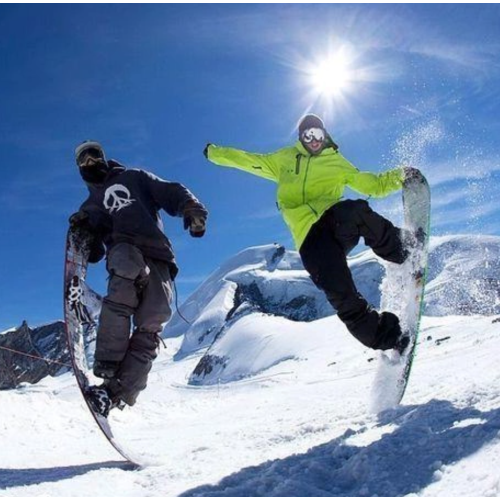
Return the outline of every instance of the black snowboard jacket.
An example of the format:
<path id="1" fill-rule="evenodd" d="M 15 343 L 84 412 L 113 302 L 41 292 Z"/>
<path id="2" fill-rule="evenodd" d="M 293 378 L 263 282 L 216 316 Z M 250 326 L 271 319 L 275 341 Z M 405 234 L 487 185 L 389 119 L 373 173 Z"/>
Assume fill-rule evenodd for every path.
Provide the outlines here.
<path id="1" fill-rule="evenodd" d="M 182 217 L 186 208 L 196 208 L 208 215 L 207 210 L 188 189 L 179 183 L 166 181 L 146 171 L 137 169 L 128 169 L 111 159 L 108 163 L 110 170 L 103 184 L 88 184 L 89 196 L 79 209 L 88 214 L 90 226 L 96 238 L 90 258 L 90 262 L 97 262 L 105 256 L 105 247 L 109 250 L 118 243 L 131 243 L 140 249 L 144 256 L 168 262 L 173 279 L 178 271 L 171 243 L 163 231 L 163 225 L 159 211 L 163 208 L 169 215 Z"/>

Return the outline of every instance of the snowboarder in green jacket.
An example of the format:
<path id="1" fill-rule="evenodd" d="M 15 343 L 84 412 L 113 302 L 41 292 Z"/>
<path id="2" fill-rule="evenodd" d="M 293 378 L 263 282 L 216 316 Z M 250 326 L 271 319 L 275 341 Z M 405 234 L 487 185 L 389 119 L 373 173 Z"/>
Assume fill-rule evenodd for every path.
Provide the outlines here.
<path id="1" fill-rule="evenodd" d="M 384 197 L 402 188 L 405 175 L 403 168 L 393 169 L 378 175 L 360 171 L 344 158 L 328 133 L 322 120 L 316 115 L 308 114 L 301 120 L 298 128 L 299 138 L 294 145 L 269 154 L 256 154 L 237 149 L 208 144 L 204 151 L 205 156 L 212 162 L 218 165 L 237 168 L 277 183 L 277 204 L 291 232 L 304 266 L 317 286 L 324 291 L 328 299 L 352 335 L 367 347 L 383 350 L 394 348 L 402 350 L 407 346 L 407 337 L 402 333 L 398 317 L 390 312 L 377 313 L 357 291 L 347 263 L 347 256 L 363 236 L 365 242 L 380 257 L 391 262 L 401 264 L 408 256 L 403 246 L 401 230 L 393 225 L 390 221 L 373 211 L 365 200 L 342 200 L 344 189 L 348 187 L 361 194 L 374 197 Z"/>

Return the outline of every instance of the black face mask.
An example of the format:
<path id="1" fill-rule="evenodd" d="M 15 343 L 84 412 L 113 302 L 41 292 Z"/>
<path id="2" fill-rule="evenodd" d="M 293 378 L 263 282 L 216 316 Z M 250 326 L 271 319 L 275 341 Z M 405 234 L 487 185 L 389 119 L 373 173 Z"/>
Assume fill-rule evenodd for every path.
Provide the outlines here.
<path id="1" fill-rule="evenodd" d="M 89 167 L 80 167 L 79 169 L 82 179 L 86 182 L 92 184 L 102 184 L 105 180 L 109 172 L 109 168 L 107 163 L 103 160 Z"/>

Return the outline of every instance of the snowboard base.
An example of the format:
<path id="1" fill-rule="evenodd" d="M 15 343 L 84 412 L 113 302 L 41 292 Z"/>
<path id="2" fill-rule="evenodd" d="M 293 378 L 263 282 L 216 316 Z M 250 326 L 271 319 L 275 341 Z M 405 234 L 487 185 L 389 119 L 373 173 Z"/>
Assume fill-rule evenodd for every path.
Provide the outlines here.
<path id="1" fill-rule="evenodd" d="M 399 405 L 406 391 L 417 346 L 424 300 L 424 292 L 427 270 L 430 217 L 430 188 L 425 178 L 418 170 L 413 169 L 411 178 L 405 181 L 403 191 L 404 227 L 405 234 L 404 243 L 409 252 L 407 259 L 402 265 L 388 264 L 382 288 L 382 309 L 391 311 L 399 317 L 403 333 L 410 337 L 409 345 L 402 354 L 394 350 L 386 351 L 379 354 L 377 371 L 373 385 L 371 407 L 372 411 L 378 412 Z"/>

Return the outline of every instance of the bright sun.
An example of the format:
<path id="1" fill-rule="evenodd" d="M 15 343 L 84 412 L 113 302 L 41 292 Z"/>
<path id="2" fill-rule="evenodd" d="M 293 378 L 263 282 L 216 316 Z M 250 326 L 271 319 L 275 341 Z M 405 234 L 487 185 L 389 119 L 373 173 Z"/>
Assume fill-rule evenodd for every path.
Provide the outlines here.
<path id="1" fill-rule="evenodd" d="M 310 76 L 310 81 L 313 87 L 315 93 L 327 97 L 333 98 L 342 96 L 347 92 L 352 84 L 354 76 L 354 70 L 351 62 L 344 52 L 339 52 L 336 54 L 330 55 L 322 61 L 311 66 L 308 72 Z"/>
<path id="2" fill-rule="evenodd" d="M 291 62 L 292 67 L 302 73 L 299 83 L 302 93 L 301 106 L 308 112 L 314 110 L 324 116 L 339 116 L 341 112 L 352 113 L 354 105 L 369 97 L 372 92 L 371 85 L 383 81 L 391 74 L 390 68 L 384 63 L 373 61 L 366 52 L 346 42 L 332 40 L 331 43 L 327 43 L 322 53 L 318 50 L 299 55 Z"/>

